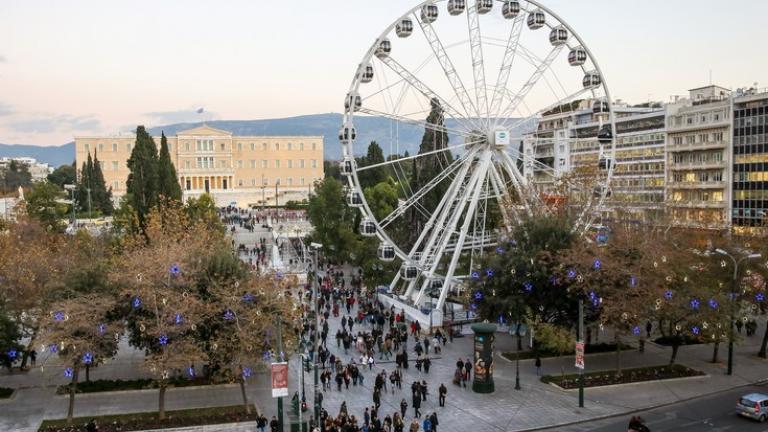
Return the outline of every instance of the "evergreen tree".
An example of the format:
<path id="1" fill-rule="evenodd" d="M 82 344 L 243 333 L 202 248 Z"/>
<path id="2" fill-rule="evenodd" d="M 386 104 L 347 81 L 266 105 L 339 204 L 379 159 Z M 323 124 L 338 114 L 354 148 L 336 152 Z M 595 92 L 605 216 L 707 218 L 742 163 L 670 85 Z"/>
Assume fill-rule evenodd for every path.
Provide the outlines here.
<path id="1" fill-rule="evenodd" d="M 453 158 L 449 150 L 418 158 L 413 160 L 410 186 L 414 193 L 424 187 L 427 183 L 440 174 Z M 425 121 L 431 126 L 426 128 L 419 150 L 419 154 L 430 152 L 441 149 L 447 148 L 449 139 L 446 130 L 434 130 L 444 128 L 444 111 L 438 99 L 432 99 L 430 113 Z M 427 210 L 427 215 L 416 210 L 415 205 L 410 208 L 410 242 L 413 243 L 426 224 L 428 215 L 435 210 L 443 196 L 447 191 L 450 182 L 446 179 L 437 185 L 419 201 L 422 207 Z"/>
<path id="2" fill-rule="evenodd" d="M 93 161 L 89 152 L 86 161 L 83 163 L 77 185 L 76 192 L 76 199 L 79 210 L 83 212 L 88 211 L 89 194 L 88 190 L 91 189 L 91 180 L 93 173 Z M 93 198 L 91 194 L 91 203 Z"/>
<path id="3" fill-rule="evenodd" d="M 90 175 L 92 202 L 93 209 L 100 211 L 104 215 L 111 215 L 113 211 L 112 195 L 111 188 L 107 189 L 101 165 L 98 160 L 96 152 L 94 152 L 93 170 Z"/>
<path id="4" fill-rule="evenodd" d="M 178 180 L 176 171 L 171 159 L 166 136 L 162 132 L 161 145 L 158 164 L 158 173 L 159 195 L 172 200 L 181 201 L 182 197 L 182 191 Z"/>
<path id="5" fill-rule="evenodd" d="M 362 189 L 371 188 L 386 180 L 387 176 L 386 168 L 382 166 L 366 170 L 359 173 L 359 178 Z M 385 162 L 383 151 L 376 141 L 372 141 L 369 146 L 367 151 L 367 155 L 360 160 L 358 165 L 362 167 L 380 164 Z"/>
<path id="6" fill-rule="evenodd" d="M 143 126 L 138 126 L 136 133 L 136 142 L 128 162 L 130 173 L 127 180 L 127 193 L 133 198 L 132 206 L 136 212 L 142 227 L 149 212 L 158 203 L 158 159 L 157 150 L 154 141 Z"/>

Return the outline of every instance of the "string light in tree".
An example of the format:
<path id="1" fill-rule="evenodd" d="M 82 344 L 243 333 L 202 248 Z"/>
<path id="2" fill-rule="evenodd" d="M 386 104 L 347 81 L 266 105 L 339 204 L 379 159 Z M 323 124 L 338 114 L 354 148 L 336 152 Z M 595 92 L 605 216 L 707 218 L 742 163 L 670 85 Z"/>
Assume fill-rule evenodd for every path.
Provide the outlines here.
<path id="1" fill-rule="evenodd" d="M 533 289 L 533 285 L 530 281 L 526 281 L 523 286 L 525 291 L 530 293 Z"/>
<path id="2" fill-rule="evenodd" d="M 170 273 L 173 275 L 178 275 L 180 272 L 180 268 L 178 264 L 173 264 L 170 269 Z"/>
<path id="3" fill-rule="evenodd" d="M 168 344 L 169 339 L 167 335 L 163 334 L 158 337 L 158 341 L 160 345 L 164 346 Z"/>
<path id="4" fill-rule="evenodd" d="M 486 275 L 488 278 L 493 277 L 494 272 L 493 271 L 492 269 L 486 269 Z"/>
<path id="5" fill-rule="evenodd" d="M 66 317 L 66 314 L 62 311 L 58 311 L 54 313 L 54 320 L 57 321 L 64 321 Z"/>
<path id="6" fill-rule="evenodd" d="M 596 259 L 593 264 L 593 268 L 596 270 L 600 270 L 602 265 L 601 261 L 598 259 Z"/>
<path id="7" fill-rule="evenodd" d="M 102 323 L 98 325 L 98 331 L 99 335 L 104 335 L 106 332 L 106 325 Z"/>
<path id="8" fill-rule="evenodd" d="M 242 300 L 247 303 L 250 303 L 254 301 L 254 297 L 253 294 L 249 293 L 245 293 L 247 294 L 244 294 Z"/>
<path id="9" fill-rule="evenodd" d="M 225 320 L 230 321 L 234 319 L 235 317 L 234 313 L 229 309 L 227 309 L 224 313 L 223 317 L 224 317 Z"/>
<path id="10" fill-rule="evenodd" d="M 18 353 L 16 349 L 9 349 L 6 354 L 8 358 L 12 360 L 16 358 L 18 354 Z"/>
<path id="11" fill-rule="evenodd" d="M 668 300 L 672 300 L 673 296 L 673 292 L 671 290 L 667 290 L 665 293 L 665 298 Z"/>
<path id="12" fill-rule="evenodd" d="M 66 368 L 65 368 L 64 372 L 64 376 L 68 378 L 70 378 L 73 376 L 73 372 L 72 368 L 68 368 L 70 367 Z"/>
<path id="13" fill-rule="evenodd" d="M 573 269 L 569 269 L 567 273 L 567 277 L 570 279 L 574 279 L 577 275 L 576 271 Z"/>
<path id="14" fill-rule="evenodd" d="M 761 302 L 765 301 L 765 294 L 763 293 L 757 293 L 755 297 L 757 301 L 757 302 Z"/>
<path id="15" fill-rule="evenodd" d="M 188 367 L 187 372 L 190 377 L 195 377 L 195 370 L 193 366 L 189 366 L 191 367 Z"/>
<path id="16" fill-rule="evenodd" d="M 252 372 L 251 368 L 245 367 L 244 367 L 242 371 L 242 374 L 244 378 L 249 378 L 252 376 Z"/>
<path id="17" fill-rule="evenodd" d="M 711 309 L 717 309 L 718 307 L 718 302 L 714 299 L 710 299 L 708 303 Z"/>
<path id="18" fill-rule="evenodd" d="M 474 294 L 474 296 L 475 300 L 479 301 L 483 299 L 483 295 L 482 292 L 478 291 Z"/>
<path id="19" fill-rule="evenodd" d="M 700 301 L 697 299 L 693 299 L 690 301 L 690 305 L 692 309 L 699 309 L 700 305 Z"/>
<path id="20" fill-rule="evenodd" d="M 174 317 L 174 323 L 177 325 L 182 325 L 184 320 L 182 314 L 178 313 L 176 313 Z"/>
<path id="21" fill-rule="evenodd" d="M 52 353 L 56 353 L 58 350 L 58 345 L 56 344 L 53 344 L 49 345 L 49 351 Z"/>
<path id="22" fill-rule="evenodd" d="M 697 326 L 693 326 L 691 330 L 694 335 L 699 335 L 700 333 L 700 328 Z"/>
<path id="23" fill-rule="evenodd" d="M 135 310 L 136 309 L 140 308 L 142 303 L 140 298 L 138 297 L 136 297 L 132 299 L 132 306 Z"/>
<path id="24" fill-rule="evenodd" d="M 472 279 L 477 280 L 479 279 L 479 273 L 475 271 L 473 271 L 471 275 Z"/>
<path id="25" fill-rule="evenodd" d="M 83 355 L 82 359 L 83 363 L 87 365 L 90 365 L 93 361 L 93 355 L 91 352 L 87 352 Z"/>
<path id="26" fill-rule="evenodd" d="M 504 253 L 504 249 L 500 246 L 496 248 L 496 252 L 499 254 L 503 254 Z"/>
<path id="27" fill-rule="evenodd" d="M 634 335 L 639 335 L 641 332 L 641 330 L 639 326 L 634 326 L 632 331 Z"/>
<path id="28" fill-rule="evenodd" d="M 633 276 L 631 276 L 629 280 L 629 283 L 631 287 L 633 287 L 637 286 L 637 278 Z"/>

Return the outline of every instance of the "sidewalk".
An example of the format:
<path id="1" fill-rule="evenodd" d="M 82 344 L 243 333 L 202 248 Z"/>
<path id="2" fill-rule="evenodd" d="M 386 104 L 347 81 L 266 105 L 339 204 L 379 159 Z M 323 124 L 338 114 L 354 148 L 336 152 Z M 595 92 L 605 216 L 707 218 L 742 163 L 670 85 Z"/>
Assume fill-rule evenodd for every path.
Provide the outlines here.
<path id="1" fill-rule="evenodd" d="M 489 395 L 480 395 L 451 384 L 457 358 L 465 359 L 472 356 L 472 337 L 457 338 L 445 346 L 441 355 L 433 360 L 430 374 L 420 374 L 413 365 L 414 356 L 409 353 L 410 367 L 404 374 L 403 390 L 389 391 L 383 395 L 380 417 L 399 411 L 400 399 L 405 398 L 409 406 L 406 421 L 412 420 L 410 384 L 416 379 L 428 381 L 429 394 L 421 409 L 423 414 L 437 412 L 441 431 L 455 432 L 480 431 L 519 431 L 542 428 L 618 415 L 671 403 L 768 379 L 768 362 L 754 356 L 759 346 L 761 333 L 743 342 L 736 348 L 734 376 L 725 376 L 725 364 L 709 364 L 713 347 L 706 345 L 681 347 L 677 362 L 704 371 L 708 376 L 683 380 L 652 382 L 605 388 L 585 389 L 585 408 L 577 408 L 577 392 L 560 390 L 537 380 L 532 360 L 520 361 L 521 391 L 515 390 L 515 363 L 500 356 L 503 351 L 513 351 L 516 344 L 513 337 L 499 333 L 497 337 L 494 373 L 496 392 Z M 54 395 L 56 385 L 66 383 L 60 368 L 51 362 L 40 372 L 41 359 L 38 368 L 26 374 L 0 375 L 0 386 L 20 388 L 12 400 L 0 402 L 0 431 L 35 431 L 43 419 L 63 418 L 66 414 L 67 397 Z M 157 391 L 148 391 L 77 395 L 75 416 L 152 411 L 157 407 Z M 167 393 L 167 409 L 192 408 L 240 404 L 240 394 L 236 386 L 225 385 L 206 388 L 172 389 Z M 383 362 L 374 366 L 373 371 L 363 370 L 366 384 L 340 391 L 325 391 L 323 407 L 336 416 L 342 401 L 346 401 L 349 412 L 361 419 L 364 408 L 372 405 L 373 375 L 383 369 L 388 372 L 395 368 L 394 363 Z M 131 378 L 145 375 L 140 370 L 141 354 L 125 347 L 117 359 L 92 371 L 92 379 L 103 377 Z M 668 363 L 671 349 L 648 343 L 644 354 L 635 350 L 622 352 L 621 361 L 624 368 Z M 270 417 L 276 414 L 276 401 L 271 398 L 269 375 L 263 373 L 253 376 L 247 387 L 249 398 Z M 609 370 L 615 368 L 615 353 L 586 356 L 586 371 Z M 543 359 L 543 374 L 559 374 L 562 365 L 567 373 L 575 372 L 572 355 L 559 359 Z M 336 345 L 334 337 L 342 316 L 331 319 L 327 347 L 347 363 L 355 350 L 346 355 Z M 291 361 L 290 394 L 300 389 L 298 376 L 301 370 L 297 357 Z M 305 388 L 309 409 L 304 418 L 309 417 L 313 403 L 313 373 L 305 375 Z M 446 408 L 437 407 L 437 387 L 444 382 L 448 389 Z M 727 344 L 720 346 L 721 362 L 727 358 Z M 291 406 L 289 397 L 284 400 L 286 419 Z M 363 325 L 355 325 L 354 332 L 371 329 Z M 413 348 L 413 338 L 409 338 L 408 348 Z"/>

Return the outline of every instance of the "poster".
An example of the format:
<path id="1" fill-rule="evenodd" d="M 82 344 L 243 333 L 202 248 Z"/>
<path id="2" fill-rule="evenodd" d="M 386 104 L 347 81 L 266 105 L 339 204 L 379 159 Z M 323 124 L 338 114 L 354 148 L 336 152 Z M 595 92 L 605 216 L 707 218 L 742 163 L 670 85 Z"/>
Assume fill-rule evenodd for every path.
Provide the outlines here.
<path id="1" fill-rule="evenodd" d="M 474 370 L 475 376 L 474 380 L 477 382 L 485 382 L 493 378 L 493 356 L 495 335 L 491 333 L 491 334 L 475 334 L 474 359 Z"/>
<path id="2" fill-rule="evenodd" d="M 271 363 L 272 398 L 284 397 L 288 397 L 288 376 L 289 372 L 288 363 L 285 362 L 281 363 Z"/>
<path id="3" fill-rule="evenodd" d="M 576 342 L 575 351 L 575 367 L 579 369 L 584 369 L 584 342 Z"/>

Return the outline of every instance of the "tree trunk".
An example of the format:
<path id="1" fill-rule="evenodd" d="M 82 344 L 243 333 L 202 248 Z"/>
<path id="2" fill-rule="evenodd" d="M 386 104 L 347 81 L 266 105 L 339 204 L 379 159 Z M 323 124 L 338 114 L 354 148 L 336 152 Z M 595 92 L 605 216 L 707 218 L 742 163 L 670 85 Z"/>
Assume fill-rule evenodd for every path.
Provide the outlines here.
<path id="1" fill-rule="evenodd" d="M 163 379 L 160 384 L 159 391 L 159 399 L 158 401 L 159 405 L 158 414 L 159 412 L 158 418 L 163 421 L 166 417 L 165 412 L 165 396 L 167 388 L 167 383 Z"/>
<path id="2" fill-rule="evenodd" d="M 29 353 L 30 353 L 33 348 L 34 350 L 33 341 L 35 340 L 36 336 L 36 332 L 35 332 L 30 340 L 29 344 L 26 347 L 22 355 L 22 361 L 20 366 L 20 370 L 24 370 L 26 366 L 29 359 Z"/>
<path id="3" fill-rule="evenodd" d="M 674 342 L 672 346 L 672 353 L 669 364 L 672 365 L 675 363 L 676 359 L 679 349 L 680 345 L 678 342 Z"/>
<path id="4" fill-rule="evenodd" d="M 91 365 L 87 364 L 85 366 L 85 374 L 86 382 L 90 382 L 90 366 Z"/>
<path id="5" fill-rule="evenodd" d="M 590 345 L 592 341 L 592 328 L 591 326 L 587 326 L 586 331 L 586 345 Z"/>
<path id="6" fill-rule="evenodd" d="M 615 333 L 616 355 L 616 374 L 617 376 L 621 376 L 621 346 L 619 334 L 618 332 Z"/>
<path id="7" fill-rule="evenodd" d="M 713 351 L 712 363 L 718 363 L 719 359 L 719 344 L 720 344 L 719 340 L 716 340 L 714 344 Z"/>
<path id="8" fill-rule="evenodd" d="M 71 425 L 73 422 L 74 406 L 80 367 L 79 363 L 76 363 L 74 366 L 69 398 L 67 418 L 67 424 Z"/>
<path id="9" fill-rule="evenodd" d="M 243 402 L 246 412 L 249 416 L 251 413 L 251 408 L 248 402 L 248 400 L 245 387 L 245 383 L 246 379 L 243 373 L 243 367 L 244 366 L 240 365 L 240 386 L 241 394 Z M 303 365 L 299 366 L 303 368 Z"/>
<path id="10" fill-rule="evenodd" d="M 766 323 L 766 328 L 762 342 L 760 350 L 758 354 L 759 358 L 766 358 L 766 349 L 768 346 L 768 320 Z"/>
<path id="11" fill-rule="evenodd" d="M 517 336 L 517 350 L 518 352 L 522 350 L 522 335 L 521 337 L 518 331 Z"/>

